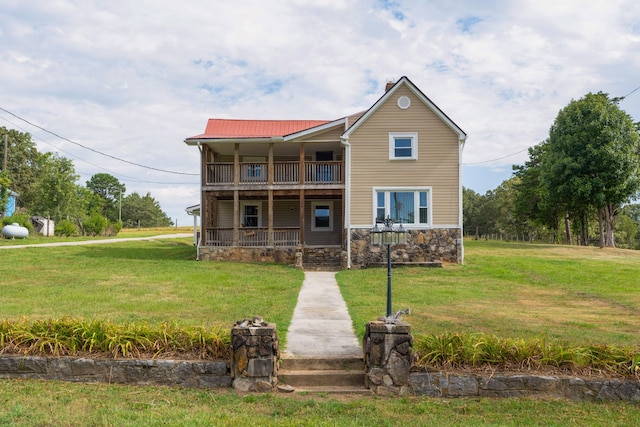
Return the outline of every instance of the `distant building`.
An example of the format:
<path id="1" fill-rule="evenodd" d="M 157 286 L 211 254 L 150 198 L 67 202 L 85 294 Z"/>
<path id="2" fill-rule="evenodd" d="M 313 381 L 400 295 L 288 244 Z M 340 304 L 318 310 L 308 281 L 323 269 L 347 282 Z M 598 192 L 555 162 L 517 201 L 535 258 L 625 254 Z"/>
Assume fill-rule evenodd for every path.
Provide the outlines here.
<path id="1" fill-rule="evenodd" d="M 10 191 L 10 195 L 8 200 L 5 206 L 5 211 L 4 216 L 9 217 L 7 216 L 11 216 L 15 213 L 16 203 L 16 199 L 18 195 L 18 194 L 12 191 Z"/>

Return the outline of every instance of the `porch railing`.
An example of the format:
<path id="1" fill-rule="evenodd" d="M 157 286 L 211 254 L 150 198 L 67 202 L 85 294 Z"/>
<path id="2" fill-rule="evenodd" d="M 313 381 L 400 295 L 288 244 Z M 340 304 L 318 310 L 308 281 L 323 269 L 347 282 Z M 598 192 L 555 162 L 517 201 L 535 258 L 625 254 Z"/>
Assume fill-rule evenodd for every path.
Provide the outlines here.
<path id="1" fill-rule="evenodd" d="M 239 229 L 237 246 L 241 246 L 250 247 L 254 246 L 259 247 L 269 245 L 269 235 L 268 228 L 262 227 L 257 228 L 243 228 Z M 234 246 L 233 237 L 233 228 L 207 228 L 205 236 L 204 246 L 224 246 L 222 247 Z M 299 232 L 299 227 L 284 227 L 273 229 L 273 246 L 295 246 L 300 243 Z"/>
<path id="2" fill-rule="evenodd" d="M 305 162 L 304 179 L 305 183 L 321 185 L 338 184 L 343 183 L 344 165 L 342 161 L 332 161 L 330 162 Z M 269 182 L 268 162 L 243 162 L 239 164 L 240 170 L 239 184 L 265 184 Z M 234 183 L 234 163 L 207 163 L 206 168 L 206 185 L 228 185 Z M 300 184 L 300 162 L 273 162 L 273 183 L 277 185 L 288 184 Z"/>

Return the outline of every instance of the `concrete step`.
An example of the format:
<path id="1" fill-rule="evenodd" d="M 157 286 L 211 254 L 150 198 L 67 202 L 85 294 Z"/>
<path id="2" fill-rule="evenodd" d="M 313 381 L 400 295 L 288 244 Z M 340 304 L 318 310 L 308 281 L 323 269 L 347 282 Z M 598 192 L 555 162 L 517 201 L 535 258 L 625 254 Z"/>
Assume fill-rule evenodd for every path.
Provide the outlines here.
<path id="1" fill-rule="evenodd" d="M 294 388 L 296 392 L 351 393 L 367 394 L 369 391 L 365 388 L 364 363 L 363 358 L 284 358 L 278 372 L 278 384 L 285 384 Z"/>
<path id="2" fill-rule="evenodd" d="M 363 386 L 357 387 L 323 386 L 313 387 L 315 386 L 307 386 L 303 387 L 294 387 L 294 392 L 297 393 L 327 394 L 340 394 L 363 395 L 373 395 L 373 392 L 369 389 L 364 388 Z"/>
<path id="3" fill-rule="evenodd" d="M 295 387 L 308 387 L 329 386 L 352 387 L 364 387 L 364 371 L 326 370 L 315 370 L 313 371 L 278 371 L 278 382 L 286 384 Z"/>
<path id="4" fill-rule="evenodd" d="M 364 372 L 364 362 L 363 358 L 345 357 L 338 358 L 316 357 L 295 358 L 291 357 L 287 358 L 286 357 L 281 359 L 280 370 L 289 370 L 296 371 L 306 370 L 310 371 L 317 370 L 342 370 L 346 371 L 351 370 L 359 370 Z"/>

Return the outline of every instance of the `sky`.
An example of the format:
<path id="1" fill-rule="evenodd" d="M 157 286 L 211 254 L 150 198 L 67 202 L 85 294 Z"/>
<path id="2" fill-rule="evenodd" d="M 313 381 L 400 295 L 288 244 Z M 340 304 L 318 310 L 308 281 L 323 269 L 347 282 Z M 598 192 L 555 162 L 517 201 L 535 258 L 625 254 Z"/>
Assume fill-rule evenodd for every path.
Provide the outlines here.
<path id="1" fill-rule="evenodd" d="M 194 223 L 184 209 L 199 202 L 199 157 L 197 148 L 184 145 L 184 138 L 203 133 L 208 118 L 333 120 L 369 108 L 383 93 L 386 82 L 406 76 L 469 135 L 463 153 L 463 185 L 483 195 L 511 177 L 512 165 L 525 163 L 528 149 L 546 139 L 559 110 L 590 92 L 602 91 L 616 97 L 626 96 L 618 105 L 637 122 L 640 117 L 640 79 L 640 3 L 636 0 L 482 0 L 397 0 L 260 0 L 222 1 L 112 0 L 105 2 L 58 0 L 0 0 L 0 126 L 30 133 L 40 152 L 54 152 L 73 160 L 81 186 L 95 173 L 109 173 L 126 185 L 127 193 L 151 194 L 178 226 Z"/>

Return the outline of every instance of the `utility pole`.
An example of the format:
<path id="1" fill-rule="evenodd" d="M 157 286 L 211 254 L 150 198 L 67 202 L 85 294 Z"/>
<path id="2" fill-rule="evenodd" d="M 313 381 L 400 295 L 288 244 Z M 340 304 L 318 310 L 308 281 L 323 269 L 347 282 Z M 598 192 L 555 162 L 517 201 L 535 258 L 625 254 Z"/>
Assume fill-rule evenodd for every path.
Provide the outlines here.
<path id="1" fill-rule="evenodd" d="M 5 134 L 4 137 L 4 153 L 3 172 L 6 172 L 7 168 L 8 158 L 8 134 Z"/>

